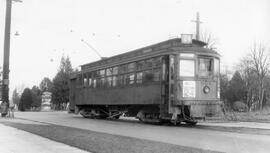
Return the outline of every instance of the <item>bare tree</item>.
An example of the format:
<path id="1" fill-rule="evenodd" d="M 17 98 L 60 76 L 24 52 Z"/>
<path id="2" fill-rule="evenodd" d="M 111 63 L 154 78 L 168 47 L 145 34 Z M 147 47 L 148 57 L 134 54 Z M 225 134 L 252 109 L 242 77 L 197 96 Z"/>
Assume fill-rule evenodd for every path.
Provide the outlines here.
<path id="1" fill-rule="evenodd" d="M 206 47 L 207 48 L 212 49 L 216 49 L 217 47 L 218 39 L 210 32 L 206 30 L 205 30 L 200 34 L 201 36 L 201 41 L 205 42 L 207 44 Z"/>
<path id="2" fill-rule="evenodd" d="M 246 97 L 246 103 L 249 111 L 251 111 L 252 107 L 255 106 L 257 100 L 258 94 L 257 90 L 258 84 L 257 77 L 252 66 L 252 61 L 246 56 L 247 57 L 243 58 L 238 66 L 238 71 L 240 72 L 243 79 L 245 83 Z"/>
<path id="3" fill-rule="evenodd" d="M 269 56 L 266 52 L 266 50 L 264 46 L 260 43 L 254 43 L 251 48 L 250 51 L 249 57 L 251 62 L 251 65 L 257 77 L 258 85 L 258 101 L 260 109 L 261 111 L 263 106 L 262 106 L 265 93 L 265 79 L 269 71 L 270 61 Z"/>
<path id="4" fill-rule="evenodd" d="M 263 101 L 265 98 L 265 93 L 267 80 L 266 79 L 269 72 L 270 60 L 270 58 L 266 51 L 265 47 L 260 43 L 255 43 L 250 47 L 250 51 L 245 58 L 242 59 L 238 67 L 238 69 L 241 73 L 245 82 L 246 94 L 246 103 L 250 111 L 252 107 L 257 110 L 258 109 L 262 110 L 263 106 Z"/>

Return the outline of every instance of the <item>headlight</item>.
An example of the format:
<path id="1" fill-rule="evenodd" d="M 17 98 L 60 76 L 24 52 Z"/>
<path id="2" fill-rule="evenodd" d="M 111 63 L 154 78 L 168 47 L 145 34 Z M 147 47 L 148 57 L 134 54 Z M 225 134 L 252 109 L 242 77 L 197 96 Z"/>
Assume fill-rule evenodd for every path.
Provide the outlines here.
<path id="1" fill-rule="evenodd" d="M 210 88 L 207 86 L 206 85 L 203 89 L 203 91 L 206 95 L 207 94 L 210 92 Z"/>

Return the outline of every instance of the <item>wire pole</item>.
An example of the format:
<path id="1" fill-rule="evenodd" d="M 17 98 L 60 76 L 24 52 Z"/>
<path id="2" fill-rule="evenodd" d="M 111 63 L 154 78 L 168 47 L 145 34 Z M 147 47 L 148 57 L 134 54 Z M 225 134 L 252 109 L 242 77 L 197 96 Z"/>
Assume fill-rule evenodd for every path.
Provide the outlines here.
<path id="1" fill-rule="evenodd" d="M 3 69 L 2 88 L 2 95 L 1 111 L 1 116 L 3 117 L 7 115 L 8 114 L 9 102 L 9 71 L 10 73 L 9 67 L 10 49 L 10 37 L 11 21 L 11 17 L 12 1 L 19 2 L 23 2 L 20 0 L 6 0 L 6 8 L 5 25 L 5 29 L 4 44 L 4 48 L 3 65 Z"/>
<path id="2" fill-rule="evenodd" d="M 196 15 L 196 20 L 193 20 L 191 21 L 196 23 L 196 40 L 200 40 L 200 25 L 202 22 L 200 20 L 199 12 L 197 12 Z"/>
<path id="3" fill-rule="evenodd" d="M 2 117 L 7 115 L 8 111 L 9 103 L 9 65 L 10 47 L 10 36 L 11 18 L 11 14 L 12 0 L 6 0 L 6 7 L 5 26 L 5 30 L 4 43 L 4 47 L 3 66 L 3 72 L 2 91 L 2 96 L 1 111 L 1 115 Z"/>

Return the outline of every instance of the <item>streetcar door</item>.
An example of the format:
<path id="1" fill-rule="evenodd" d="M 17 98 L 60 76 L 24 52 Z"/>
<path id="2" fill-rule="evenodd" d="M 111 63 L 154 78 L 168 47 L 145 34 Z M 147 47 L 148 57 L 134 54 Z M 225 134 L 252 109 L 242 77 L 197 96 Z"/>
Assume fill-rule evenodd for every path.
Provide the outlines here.
<path id="1" fill-rule="evenodd" d="M 170 117 L 169 114 L 169 113 L 173 113 L 174 110 L 172 110 L 173 106 L 172 106 L 174 102 L 175 98 L 175 84 L 177 76 L 175 71 L 177 70 L 175 68 L 177 64 L 176 62 L 177 60 L 177 56 L 175 55 L 170 55 L 168 56 L 164 56 L 162 59 L 162 77 L 161 98 L 162 100 L 160 106 L 160 113 L 162 117 Z"/>
<path id="2" fill-rule="evenodd" d="M 169 56 L 163 56 L 162 59 L 162 65 L 161 82 L 161 97 L 160 108 L 160 112 L 161 118 L 167 117 L 166 116 L 167 113 L 168 115 L 168 110 L 169 94 Z"/>
<path id="3" fill-rule="evenodd" d="M 177 78 L 177 74 L 176 70 L 177 72 L 178 56 L 176 55 L 170 55 L 169 66 L 169 80 L 168 78 L 169 84 L 169 100 L 168 109 L 169 113 L 173 113 L 174 112 L 173 107 L 174 104 L 176 99 L 177 94 L 176 92 Z"/>
<path id="4" fill-rule="evenodd" d="M 75 99 L 75 109 L 76 107 L 76 106 L 81 105 L 83 101 L 84 96 L 83 95 L 83 76 L 80 72 L 79 74 L 77 74 L 76 84 Z M 76 112 L 76 108 L 75 111 L 75 113 L 77 113 L 79 112 Z"/>
<path id="5" fill-rule="evenodd" d="M 71 80 L 70 78 L 70 93 L 69 98 L 70 96 L 69 101 L 69 110 L 70 112 L 74 112 L 75 110 L 75 103 L 76 89 L 76 78 L 72 78 Z"/>

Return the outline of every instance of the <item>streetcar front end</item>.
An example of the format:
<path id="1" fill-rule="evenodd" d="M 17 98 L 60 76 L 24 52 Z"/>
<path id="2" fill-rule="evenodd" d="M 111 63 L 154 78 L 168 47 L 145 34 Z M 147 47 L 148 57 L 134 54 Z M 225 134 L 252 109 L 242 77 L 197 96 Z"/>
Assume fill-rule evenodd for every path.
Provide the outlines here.
<path id="1" fill-rule="evenodd" d="M 172 120 L 176 120 L 195 121 L 198 119 L 205 119 L 205 117 L 220 116 L 222 111 L 222 103 L 220 100 L 220 80 L 219 76 L 220 70 L 220 63 L 219 54 L 206 48 L 200 49 L 193 48 L 193 50 L 186 50 L 176 55 L 170 57 L 170 65 L 171 75 L 170 79 L 171 85 L 170 92 L 171 106 L 169 107 L 172 114 Z"/>

